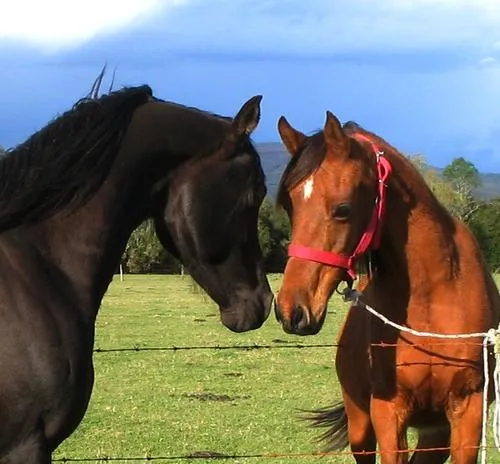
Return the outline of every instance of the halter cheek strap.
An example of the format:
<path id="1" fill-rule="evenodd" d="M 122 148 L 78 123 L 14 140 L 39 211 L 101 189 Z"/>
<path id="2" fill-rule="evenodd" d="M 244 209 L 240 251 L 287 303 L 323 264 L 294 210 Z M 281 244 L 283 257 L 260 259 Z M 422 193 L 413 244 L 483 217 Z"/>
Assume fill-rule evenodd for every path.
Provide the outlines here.
<path id="1" fill-rule="evenodd" d="M 354 137 L 360 140 L 369 142 L 377 158 L 377 166 L 378 184 L 377 195 L 373 212 L 369 223 L 367 229 L 362 236 L 356 248 L 350 256 L 345 255 L 296 244 L 290 244 L 288 251 L 289 256 L 303 259 L 320 263 L 334 267 L 344 268 L 352 279 L 356 279 L 356 263 L 359 258 L 368 251 L 377 249 L 380 245 L 381 233 L 386 207 L 386 199 L 387 183 L 392 172 L 392 166 L 377 145 L 367 137 L 361 134 L 356 134 Z"/>

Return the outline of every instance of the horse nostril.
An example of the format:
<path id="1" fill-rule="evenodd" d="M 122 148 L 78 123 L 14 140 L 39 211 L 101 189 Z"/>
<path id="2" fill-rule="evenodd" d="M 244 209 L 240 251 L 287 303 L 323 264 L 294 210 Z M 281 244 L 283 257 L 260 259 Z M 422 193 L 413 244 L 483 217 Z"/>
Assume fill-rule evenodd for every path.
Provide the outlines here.
<path id="1" fill-rule="evenodd" d="M 291 319 L 292 326 L 295 330 L 301 328 L 307 320 L 307 316 L 305 310 L 300 306 L 296 306 L 294 309 L 292 320 Z"/>

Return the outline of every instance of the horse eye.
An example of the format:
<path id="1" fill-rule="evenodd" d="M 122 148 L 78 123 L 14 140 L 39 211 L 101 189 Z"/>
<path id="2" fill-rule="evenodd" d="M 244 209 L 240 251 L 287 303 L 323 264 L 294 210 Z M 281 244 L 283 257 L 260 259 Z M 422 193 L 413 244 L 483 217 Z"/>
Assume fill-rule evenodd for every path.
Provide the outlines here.
<path id="1" fill-rule="evenodd" d="M 350 204 L 345 203 L 337 206 L 333 213 L 333 217 L 340 220 L 345 220 L 349 218 L 351 212 L 351 208 Z"/>

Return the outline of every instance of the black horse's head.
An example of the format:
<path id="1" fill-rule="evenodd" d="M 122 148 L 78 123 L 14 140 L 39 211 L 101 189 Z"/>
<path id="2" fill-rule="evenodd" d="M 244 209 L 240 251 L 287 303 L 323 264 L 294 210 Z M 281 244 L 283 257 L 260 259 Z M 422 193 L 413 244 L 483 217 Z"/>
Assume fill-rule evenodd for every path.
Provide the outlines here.
<path id="1" fill-rule="evenodd" d="M 273 298 L 264 269 L 257 228 L 259 208 L 266 193 L 265 179 L 258 154 L 251 142 L 250 135 L 257 125 L 260 117 L 260 96 L 256 96 L 244 104 L 234 119 L 228 118 L 219 118 L 218 124 L 224 127 L 219 141 L 210 153 L 194 157 L 181 164 L 156 195 L 157 212 L 154 219 L 158 236 L 164 247 L 181 260 L 191 275 L 220 307 L 222 324 L 237 333 L 259 328 L 268 317 Z"/>
<path id="2" fill-rule="evenodd" d="M 44 223 L 53 217 L 60 217 L 70 231 L 79 223 L 80 233 L 90 243 L 93 239 L 98 268 L 95 286 L 103 295 L 109 283 L 106 275 L 113 272 L 133 229 L 149 217 L 154 219 L 158 236 L 166 249 L 179 258 L 193 277 L 220 307 L 222 322 L 230 329 L 239 332 L 259 328 L 268 317 L 273 298 L 264 270 L 257 232 L 258 211 L 266 192 L 264 176 L 259 157 L 249 138 L 260 118 L 260 95 L 245 103 L 234 118 L 224 117 L 155 98 L 149 85 L 121 90 L 99 98 L 86 98 L 0 160 L 0 171 L 3 184 L 0 193 L 0 233 L 21 224 L 42 224 L 45 228 L 61 227 L 61 221 Z M 71 232 L 59 234 L 69 238 Z"/>

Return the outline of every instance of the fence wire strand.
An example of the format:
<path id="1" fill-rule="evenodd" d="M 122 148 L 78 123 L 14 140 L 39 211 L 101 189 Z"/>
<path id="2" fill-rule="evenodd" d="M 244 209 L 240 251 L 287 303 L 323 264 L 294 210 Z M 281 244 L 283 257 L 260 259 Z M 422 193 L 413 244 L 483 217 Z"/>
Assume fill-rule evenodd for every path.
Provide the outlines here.
<path id="1" fill-rule="evenodd" d="M 252 459 L 264 459 L 301 458 L 317 458 L 359 455 L 363 456 L 378 455 L 382 454 L 381 450 L 371 451 L 365 451 L 353 452 L 349 450 L 343 450 L 341 451 L 298 453 L 264 453 L 242 454 L 227 454 L 212 452 L 199 452 L 181 455 L 161 456 L 126 457 L 108 456 L 77 458 L 65 457 L 53 459 L 53 462 L 61 462 L 65 463 L 72 462 L 132 462 L 163 461 L 186 460 L 186 461 L 203 459 L 208 460 Z M 432 448 L 415 448 L 403 450 L 387 450 L 383 453 L 392 453 L 399 454 L 419 452 L 449 452 L 451 447 L 436 447 Z M 475 446 L 466 446 L 462 449 L 477 449 L 482 448 Z M 486 449 L 497 449 L 493 446 L 487 446 Z"/>
<path id="2" fill-rule="evenodd" d="M 96 347 L 93 351 L 97 353 L 129 352 L 166 351 L 173 351 L 218 350 L 233 350 L 250 351 L 264 349 L 262 350 L 303 349 L 332 348 L 338 348 L 344 345 L 335 343 L 315 344 L 291 344 L 284 342 L 276 342 L 284 344 L 258 344 L 236 345 L 196 345 L 190 346 L 186 345 L 176 346 L 154 346 L 150 347 L 146 346 L 135 345 L 127 347 L 107 348 Z M 433 347 L 450 345 L 450 342 L 444 341 L 434 342 L 429 342 L 400 344 L 396 343 L 371 343 L 370 347 L 383 348 L 398 347 L 398 349 L 406 349 L 428 347 Z M 481 342 L 477 342 L 462 340 L 459 345 L 483 346 Z"/>
<path id="3" fill-rule="evenodd" d="M 265 345 L 253 344 L 247 345 L 206 345 L 184 346 L 147 347 L 138 346 L 114 348 L 99 348 L 93 349 L 95 353 L 128 352 L 155 351 L 179 351 L 202 350 L 240 350 L 247 351 L 263 349 L 288 349 L 292 348 L 297 349 L 324 348 L 338 348 L 340 344 L 291 344 L 273 345 L 267 344 Z"/>

